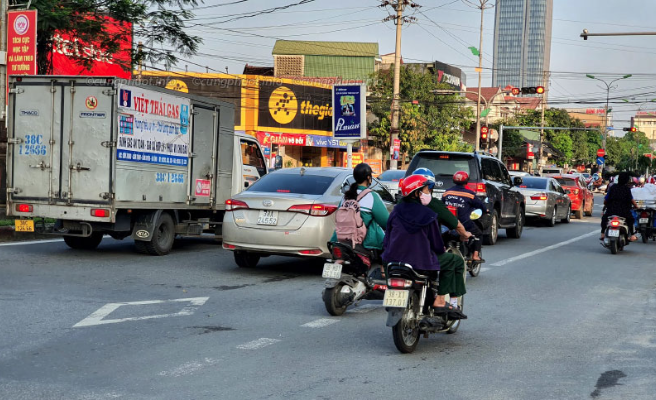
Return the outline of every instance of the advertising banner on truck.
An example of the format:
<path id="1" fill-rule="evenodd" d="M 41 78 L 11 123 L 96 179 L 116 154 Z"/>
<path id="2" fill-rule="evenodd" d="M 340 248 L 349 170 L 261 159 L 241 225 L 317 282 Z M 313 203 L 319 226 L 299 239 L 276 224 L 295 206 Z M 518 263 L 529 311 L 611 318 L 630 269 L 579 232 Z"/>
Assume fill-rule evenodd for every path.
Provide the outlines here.
<path id="1" fill-rule="evenodd" d="M 133 86 L 120 85 L 117 98 L 119 110 L 118 119 L 119 128 L 117 150 L 117 160 L 123 161 L 178 166 L 187 166 L 189 155 L 189 124 L 190 100 Z"/>

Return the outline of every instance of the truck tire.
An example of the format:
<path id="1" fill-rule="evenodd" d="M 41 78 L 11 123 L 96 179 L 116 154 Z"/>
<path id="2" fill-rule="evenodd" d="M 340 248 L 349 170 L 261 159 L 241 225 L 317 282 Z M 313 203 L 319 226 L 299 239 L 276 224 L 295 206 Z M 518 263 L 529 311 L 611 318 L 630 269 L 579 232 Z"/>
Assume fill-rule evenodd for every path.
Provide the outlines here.
<path id="1" fill-rule="evenodd" d="M 165 255 L 169 253 L 173 245 L 175 237 L 175 227 L 173 219 L 169 213 L 162 212 L 155 226 L 150 242 L 142 242 L 148 254 L 158 256 Z"/>
<path id="2" fill-rule="evenodd" d="M 234 258 L 237 265 L 241 268 L 255 268 L 260 260 L 260 256 L 256 254 L 248 253 L 249 252 L 236 251 L 234 254 Z"/>
<path id="3" fill-rule="evenodd" d="M 101 242 L 103 238 L 103 234 L 100 232 L 94 232 L 88 237 L 64 236 L 64 240 L 67 245 L 72 249 L 85 250 L 91 250 L 96 249 Z"/>

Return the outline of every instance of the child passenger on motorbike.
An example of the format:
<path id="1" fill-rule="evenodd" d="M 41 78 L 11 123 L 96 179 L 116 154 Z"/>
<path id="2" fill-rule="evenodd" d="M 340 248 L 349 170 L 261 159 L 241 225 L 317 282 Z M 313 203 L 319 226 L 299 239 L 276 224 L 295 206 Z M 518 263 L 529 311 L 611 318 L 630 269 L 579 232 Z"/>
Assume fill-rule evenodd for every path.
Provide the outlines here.
<path id="1" fill-rule="evenodd" d="M 441 235 L 437 214 L 427 207 L 431 202 L 434 183 L 424 176 L 418 175 L 411 175 L 403 180 L 400 187 L 403 199 L 393 210 L 388 221 L 382 257 L 385 263 L 396 262 L 401 262 L 409 264 L 418 272 L 429 276 L 434 279 L 439 270 L 439 286 L 437 295 L 433 304 L 434 311 L 438 314 L 448 314 L 451 319 L 464 319 L 468 318 L 458 309 L 457 298 L 466 293 L 464 277 L 465 266 L 463 258 L 445 252 L 445 248 Z M 451 298 L 451 305 L 445 301 L 447 293 Z"/>

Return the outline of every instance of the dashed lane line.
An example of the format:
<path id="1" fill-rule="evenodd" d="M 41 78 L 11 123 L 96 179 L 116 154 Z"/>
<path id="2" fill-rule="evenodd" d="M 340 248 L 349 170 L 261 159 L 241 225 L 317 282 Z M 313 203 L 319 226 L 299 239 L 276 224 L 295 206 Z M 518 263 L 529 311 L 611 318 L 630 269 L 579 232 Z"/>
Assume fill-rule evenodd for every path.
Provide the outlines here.
<path id="1" fill-rule="evenodd" d="M 263 348 L 269 346 L 278 342 L 281 340 L 269 338 L 261 338 L 256 340 L 243 344 L 236 346 L 237 349 L 246 350 L 255 350 Z"/>
<path id="2" fill-rule="evenodd" d="M 594 231 L 553 245 L 545 247 L 541 249 L 526 253 L 513 257 L 491 264 L 491 266 L 496 267 L 505 265 L 519 260 L 537 255 L 560 247 L 570 244 L 594 235 L 599 233 L 599 229 L 594 230 Z"/>
<path id="3" fill-rule="evenodd" d="M 326 318 L 322 318 L 314 321 L 309 322 L 305 324 L 301 325 L 301 327 L 316 328 L 320 328 L 328 326 L 338 322 L 340 321 L 337 319 Z"/>

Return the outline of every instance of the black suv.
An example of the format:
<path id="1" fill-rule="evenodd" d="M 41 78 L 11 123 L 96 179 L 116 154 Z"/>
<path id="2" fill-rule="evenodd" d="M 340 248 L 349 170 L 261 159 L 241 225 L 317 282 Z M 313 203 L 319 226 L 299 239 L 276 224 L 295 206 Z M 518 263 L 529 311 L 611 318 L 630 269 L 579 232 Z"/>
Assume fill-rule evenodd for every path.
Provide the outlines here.
<path id="1" fill-rule="evenodd" d="M 414 156 L 407 170 L 406 176 L 411 175 L 414 170 L 424 167 L 429 169 L 436 175 L 435 193 L 439 199 L 445 191 L 453 186 L 452 176 L 458 171 L 466 171 L 470 177 L 467 187 L 482 198 L 488 198 L 491 216 L 490 227 L 485 231 L 484 244 L 493 245 L 497 242 L 499 228 L 505 228 L 508 238 L 521 238 L 525 217 L 525 198 L 515 187 L 522 183 L 521 177 L 511 178 L 506 168 L 497 158 L 481 153 L 467 153 L 424 150 Z"/>

